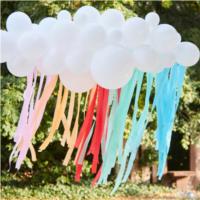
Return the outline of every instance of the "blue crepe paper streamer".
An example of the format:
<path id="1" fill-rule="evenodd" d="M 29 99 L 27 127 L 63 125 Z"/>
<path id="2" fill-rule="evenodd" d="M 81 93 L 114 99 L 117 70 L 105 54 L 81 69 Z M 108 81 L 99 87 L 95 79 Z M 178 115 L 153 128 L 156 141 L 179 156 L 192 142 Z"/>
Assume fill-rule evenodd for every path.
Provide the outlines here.
<path id="1" fill-rule="evenodd" d="M 161 179 L 165 167 L 171 139 L 172 131 L 176 113 L 178 106 L 183 84 L 184 79 L 185 69 L 182 65 L 176 64 L 170 69 L 170 68 L 165 69 L 160 73 L 156 76 L 156 98 L 155 105 L 157 113 L 157 121 L 156 140 L 157 148 L 159 156 L 158 175 L 159 179 Z"/>

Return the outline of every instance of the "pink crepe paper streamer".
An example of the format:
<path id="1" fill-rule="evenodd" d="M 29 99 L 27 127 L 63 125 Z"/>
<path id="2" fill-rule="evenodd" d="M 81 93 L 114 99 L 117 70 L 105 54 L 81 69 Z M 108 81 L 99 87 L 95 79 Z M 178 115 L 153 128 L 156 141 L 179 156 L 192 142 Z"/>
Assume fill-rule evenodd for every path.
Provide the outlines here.
<path id="1" fill-rule="evenodd" d="M 56 84 L 56 82 L 57 78 L 54 82 L 55 77 L 47 77 L 46 84 L 45 83 L 44 91 L 47 90 L 47 93 L 39 99 L 36 101 L 34 109 L 30 116 L 30 120 L 27 126 L 27 128 L 23 134 L 23 142 L 16 164 L 16 168 L 19 169 L 22 163 L 25 158 L 31 142 L 31 140 L 35 134 L 39 126 L 43 116 L 46 105 L 53 91 Z"/>

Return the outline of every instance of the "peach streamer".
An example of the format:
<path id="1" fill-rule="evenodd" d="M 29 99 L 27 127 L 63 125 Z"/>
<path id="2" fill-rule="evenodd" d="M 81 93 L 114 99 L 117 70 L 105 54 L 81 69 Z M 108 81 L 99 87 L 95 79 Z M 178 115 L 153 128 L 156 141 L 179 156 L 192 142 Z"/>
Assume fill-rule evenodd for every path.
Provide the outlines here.
<path id="1" fill-rule="evenodd" d="M 65 130 L 61 140 L 61 145 L 64 146 L 66 141 L 68 137 L 67 135 L 70 134 L 70 129 L 73 116 L 74 107 L 75 97 L 75 93 L 73 92 L 71 92 L 70 102 L 69 104 L 69 108 L 67 118 L 66 120 L 64 115 L 63 117 L 62 115 L 62 119 L 63 119 L 65 123 L 63 123 Z"/>
<path id="2" fill-rule="evenodd" d="M 70 134 L 68 141 L 67 139 L 67 142 L 69 149 L 64 159 L 63 164 L 63 165 L 67 166 L 65 165 L 69 165 L 68 164 L 73 152 L 76 140 L 78 133 L 78 124 L 80 112 L 81 96 L 81 94 L 78 94 L 78 98 L 77 113 L 74 126 L 72 132 L 71 136 Z"/>
<path id="3" fill-rule="evenodd" d="M 55 134 L 58 117 L 58 114 L 60 109 L 62 97 L 62 93 L 63 87 L 61 82 L 60 81 L 59 86 L 58 94 L 57 98 L 55 112 L 54 110 L 54 115 L 52 125 L 50 129 L 50 132 L 48 136 L 45 140 L 41 145 L 39 148 L 39 151 L 43 151 L 48 145 L 52 140 L 53 139 L 53 135 Z"/>

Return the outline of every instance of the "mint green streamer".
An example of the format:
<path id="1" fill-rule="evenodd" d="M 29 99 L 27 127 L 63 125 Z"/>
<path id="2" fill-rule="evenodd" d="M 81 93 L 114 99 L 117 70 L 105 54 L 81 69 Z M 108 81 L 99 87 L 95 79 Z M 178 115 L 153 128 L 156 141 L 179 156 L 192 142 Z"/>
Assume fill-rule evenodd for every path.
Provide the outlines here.
<path id="1" fill-rule="evenodd" d="M 126 120 L 127 115 L 131 100 L 134 89 L 136 85 L 136 83 L 141 75 L 139 74 L 143 73 L 136 70 L 133 74 L 133 76 L 126 86 L 122 89 L 120 97 L 119 103 L 116 109 L 113 121 L 112 130 L 110 134 L 110 139 L 108 140 L 107 149 L 104 156 L 104 161 L 102 165 L 102 172 L 100 177 L 98 181 L 98 184 L 107 182 L 108 175 L 110 174 L 111 170 L 115 165 L 116 159 L 118 153 L 118 157 L 120 161 L 121 160 L 123 143 L 123 136 Z M 110 121 L 107 123 L 111 123 Z"/>
<path id="2" fill-rule="evenodd" d="M 148 121 L 149 99 L 150 97 L 153 80 L 153 76 L 151 74 L 147 74 L 147 81 L 145 103 L 142 114 L 141 115 L 138 121 L 136 117 L 138 112 L 138 101 L 141 89 L 142 84 L 143 76 L 140 77 L 137 84 L 136 96 L 134 106 L 134 111 L 132 121 L 132 129 L 127 141 L 124 149 L 124 153 L 119 172 L 116 181 L 115 186 L 111 194 L 112 194 L 116 191 L 119 186 L 121 182 L 125 182 L 127 180 L 133 166 L 134 161 L 139 147 Z M 128 162 L 127 170 L 126 167 L 127 159 L 129 155 L 130 154 L 131 154 Z"/>

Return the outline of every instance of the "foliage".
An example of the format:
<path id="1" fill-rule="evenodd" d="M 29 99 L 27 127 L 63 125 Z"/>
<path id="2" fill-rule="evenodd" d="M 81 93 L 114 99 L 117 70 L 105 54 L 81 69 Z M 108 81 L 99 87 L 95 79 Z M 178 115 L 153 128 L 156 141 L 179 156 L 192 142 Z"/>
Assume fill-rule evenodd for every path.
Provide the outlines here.
<path id="1" fill-rule="evenodd" d="M 200 47 L 200 30 L 199 25 L 200 1 L 181 2 L 165 1 L 160 2 L 156 1 L 134 1 L 130 0 L 110 1 L 59 1 L 41 0 L 39 1 L 5 1 L 1 2 L 2 8 L 2 14 L 1 27 L 5 28 L 6 19 L 10 13 L 17 10 L 22 11 L 27 13 L 35 23 L 40 21 L 43 17 L 50 16 L 55 16 L 62 9 L 67 9 L 73 13 L 83 5 L 91 5 L 102 11 L 108 8 L 116 8 L 122 11 L 127 18 L 134 15 L 144 16 L 147 12 L 154 10 L 161 16 L 161 23 L 169 23 L 176 27 L 183 37 L 183 40 L 191 41 L 195 43 Z M 2 157 L 2 169 L 8 169 L 8 158 L 13 146 L 12 137 L 18 121 L 23 99 L 23 92 L 26 82 L 24 78 L 16 78 L 10 75 L 6 68 L 4 63 L 1 68 L 1 127 Z M 182 145 L 184 148 L 188 148 L 191 143 L 200 143 L 199 139 L 200 115 L 200 63 L 187 70 L 183 91 L 183 94 L 177 114 L 176 122 L 174 128 L 174 134 L 183 134 Z M 62 183 L 67 183 L 71 179 L 74 166 L 71 163 L 67 168 L 60 165 L 66 153 L 66 149 L 60 146 L 58 141 L 60 132 L 61 134 L 63 129 L 59 129 L 57 136 L 52 144 L 48 147 L 46 151 L 38 154 L 38 161 L 34 165 L 28 157 L 24 165 L 24 170 L 28 168 L 43 180 L 46 182 L 57 179 Z M 154 113 L 143 138 L 143 145 L 144 153 L 142 159 L 143 164 L 151 164 L 156 161 L 157 155 L 155 151 L 155 147 L 154 132 L 156 128 L 155 113 Z M 57 93 L 56 89 L 48 104 L 41 126 L 36 135 L 33 141 L 37 149 L 46 136 L 52 121 L 53 113 L 55 106 L 55 100 Z M 131 127 L 131 119 L 129 115 L 127 120 L 126 133 L 126 137 Z M 89 175 L 89 166 L 86 162 L 85 174 Z M 144 99 L 145 90 L 143 90 L 142 97 Z M 53 192 L 57 192 L 51 188 L 47 188 Z M 142 108 L 142 102 L 141 100 L 139 107 Z M 42 171 L 44 173 L 38 173 Z"/>
<path id="2" fill-rule="evenodd" d="M 34 177 L 26 177 L 20 174 L 12 175 L 3 172 L 2 177 L 2 199 L 6 200 L 7 199 L 11 200 L 14 199 L 28 199 L 32 198 L 37 199 L 59 199 L 57 200 L 66 199 L 70 200 L 91 199 L 112 199 L 112 195 L 111 197 L 110 194 L 113 188 L 113 184 L 110 182 L 105 185 L 92 188 L 89 182 L 85 181 L 79 184 L 75 183 L 71 184 L 69 183 L 64 185 L 64 184 L 59 182 L 52 184 L 53 183 L 47 184 L 43 184 L 39 181 L 34 181 Z M 114 197 L 129 196 L 133 195 L 140 196 L 159 196 L 174 192 L 176 190 L 170 188 L 158 185 L 140 184 L 137 185 L 132 183 L 126 183 L 115 193 Z M 40 177 L 37 176 L 36 179 Z"/>

